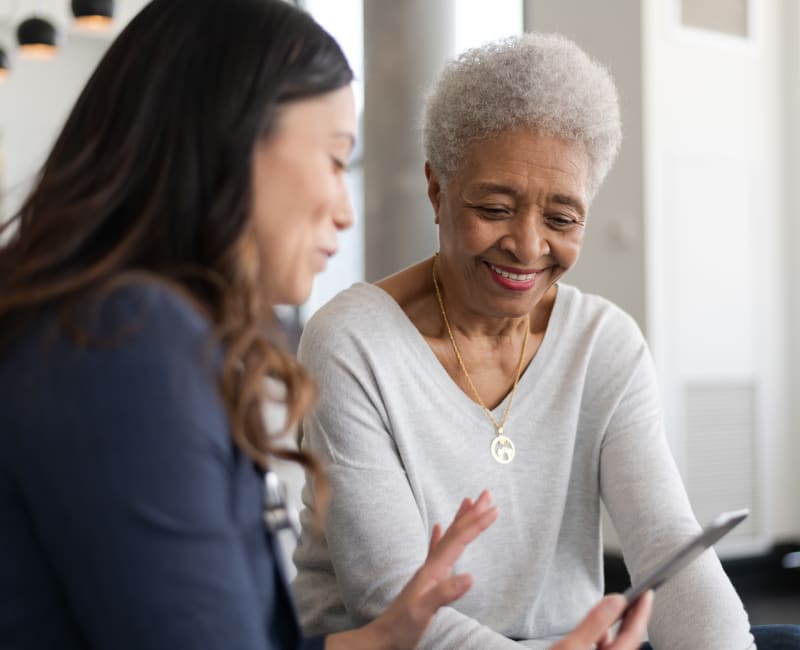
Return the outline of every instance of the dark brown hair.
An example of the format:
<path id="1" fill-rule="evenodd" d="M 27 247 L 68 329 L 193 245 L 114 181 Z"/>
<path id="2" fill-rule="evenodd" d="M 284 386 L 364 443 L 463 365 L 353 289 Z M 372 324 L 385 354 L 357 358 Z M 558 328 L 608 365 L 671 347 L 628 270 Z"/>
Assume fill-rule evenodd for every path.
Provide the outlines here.
<path id="1" fill-rule="evenodd" d="M 282 104 L 332 91 L 349 84 L 353 75 L 339 46 L 308 14 L 280 0 L 154 0 L 136 16 L 110 47 L 81 94 L 24 204 L 0 230 L 9 241 L 0 249 L 0 345 L 6 343 L 44 308 L 54 304 L 63 308 L 79 298 L 105 296 L 118 284 L 145 277 L 180 290 L 210 319 L 225 351 L 219 386 L 236 444 L 263 468 L 271 455 L 297 460 L 320 476 L 315 462 L 305 453 L 275 449 L 273 436 L 266 431 L 262 410 L 265 375 L 286 383 L 287 429 L 297 423 L 312 401 L 311 380 L 291 355 L 269 339 L 271 310 L 246 262 L 251 194 L 251 167 L 254 148 L 260 139 L 270 135 Z"/>

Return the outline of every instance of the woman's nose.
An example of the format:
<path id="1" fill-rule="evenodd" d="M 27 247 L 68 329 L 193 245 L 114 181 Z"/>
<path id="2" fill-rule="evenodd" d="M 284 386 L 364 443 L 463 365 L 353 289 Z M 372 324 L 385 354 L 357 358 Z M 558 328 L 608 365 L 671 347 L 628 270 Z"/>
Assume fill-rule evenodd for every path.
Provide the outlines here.
<path id="1" fill-rule="evenodd" d="M 546 228 L 539 218 L 521 219 L 514 227 L 508 238 L 506 248 L 510 250 L 520 262 L 526 266 L 532 266 L 543 257 L 550 253 L 550 245 Z"/>
<path id="2" fill-rule="evenodd" d="M 355 215 L 349 193 L 345 187 L 337 203 L 334 207 L 333 216 L 334 224 L 338 230 L 344 230 L 350 228 L 353 224 L 355 219 Z"/>

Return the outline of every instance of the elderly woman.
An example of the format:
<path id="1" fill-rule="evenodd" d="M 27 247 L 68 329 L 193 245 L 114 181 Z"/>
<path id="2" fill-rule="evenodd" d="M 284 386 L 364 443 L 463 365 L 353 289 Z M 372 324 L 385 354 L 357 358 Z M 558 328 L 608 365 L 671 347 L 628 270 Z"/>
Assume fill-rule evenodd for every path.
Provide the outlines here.
<path id="1" fill-rule="evenodd" d="M 699 529 L 666 442 L 651 356 L 636 323 L 615 305 L 560 282 L 581 252 L 590 204 L 616 155 L 621 137 L 617 92 L 608 73 L 570 41 L 555 35 L 527 34 L 466 52 L 446 67 L 429 98 L 424 121 L 425 173 L 439 235 L 439 253 L 374 285 L 358 284 L 339 295 L 312 319 L 302 339 L 300 357 L 321 381 L 320 404 L 303 423 L 304 445 L 326 462 L 333 490 L 324 538 L 304 534 L 295 556 L 299 573 L 294 586 L 302 623 L 308 632 L 343 630 L 371 620 L 392 600 L 425 557 L 432 526 L 457 508 L 460 496 L 488 485 L 501 512 L 496 524 L 468 548 L 457 566 L 475 576 L 474 590 L 436 615 L 422 642 L 424 648 L 543 648 L 571 630 L 603 592 L 600 504 L 605 502 L 620 536 L 625 558 L 634 580 Z M 711 551 L 663 587 L 656 596 L 650 636 L 656 648 L 745 648 L 753 646 L 746 611 Z"/>

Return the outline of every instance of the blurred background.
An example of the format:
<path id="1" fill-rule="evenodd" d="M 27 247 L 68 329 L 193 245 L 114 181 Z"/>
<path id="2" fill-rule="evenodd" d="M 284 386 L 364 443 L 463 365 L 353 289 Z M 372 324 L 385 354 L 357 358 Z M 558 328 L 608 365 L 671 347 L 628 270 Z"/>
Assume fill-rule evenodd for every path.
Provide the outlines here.
<path id="1" fill-rule="evenodd" d="M 353 282 L 377 280 L 434 252 L 437 237 L 427 199 L 418 125 L 424 91 L 446 59 L 469 47 L 526 30 L 557 31 L 569 36 L 612 71 L 621 95 L 624 141 L 618 162 L 592 205 L 583 256 L 566 281 L 615 301 L 635 317 L 650 343 L 658 369 L 669 438 L 699 520 L 705 522 L 721 511 L 749 506 L 753 515 L 717 547 L 757 622 L 800 622 L 800 297 L 800 4 L 795 0 L 491 0 L 303 0 L 299 2 L 339 40 L 354 69 L 360 139 L 348 178 L 358 218 L 355 227 L 341 238 L 341 251 L 317 282 L 310 300 L 299 309 L 280 309 L 280 316 L 295 335 L 315 309 Z M 79 25 L 67 0 L 0 0 L 0 214 L 9 216 L 21 200 L 81 88 L 115 35 L 146 1 L 119 0 L 113 4 L 113 20 Z M 56 30 L 56 47 L 19 51 L 17 28 L 32 15 L 46 20 Z M 609 586 L 625 580 L 612 527 L 607 527 Z"/>

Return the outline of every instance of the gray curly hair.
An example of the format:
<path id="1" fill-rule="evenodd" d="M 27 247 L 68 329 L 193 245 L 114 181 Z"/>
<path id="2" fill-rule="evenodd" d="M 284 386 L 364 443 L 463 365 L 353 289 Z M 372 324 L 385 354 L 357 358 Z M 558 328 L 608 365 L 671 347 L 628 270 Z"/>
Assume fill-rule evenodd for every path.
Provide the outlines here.
<path id="1" fill-rule="evenodd" d="M 443 183 L 447 183 L 459 172 L 468 148 L 476 141 L 514 128 L 529 128 L 579 143 L 585 148 L 591 163 L 588 185 L 589 201 L 593 197 L 614 161 L 621 142 L 620 112 L 616 87 L 607 69 L 592 59 L 572 41 L 558 34 L 527 33 L 520 36 L 508 38 L 466 51 L 446 65 L 427 98 L 423 119 L 423 144 L 426 158 Z"/>

